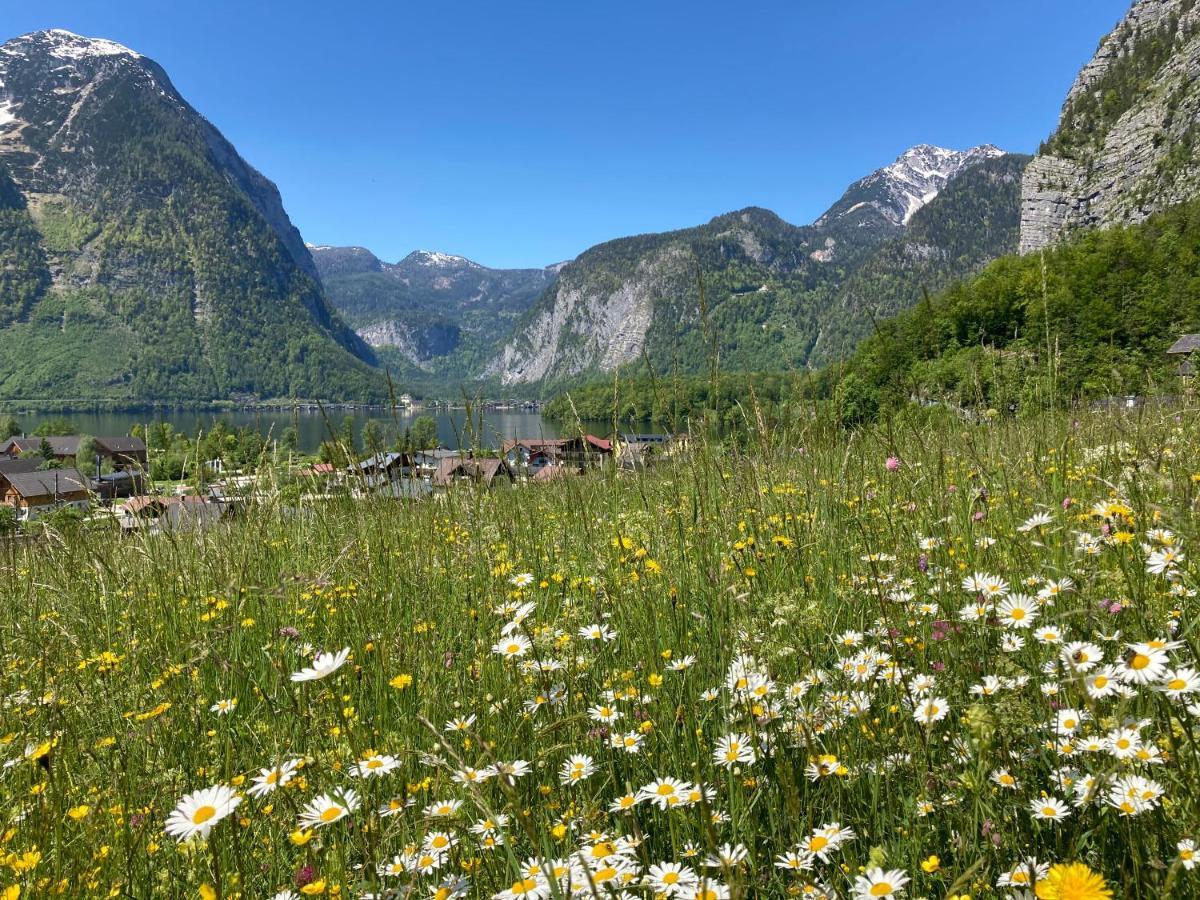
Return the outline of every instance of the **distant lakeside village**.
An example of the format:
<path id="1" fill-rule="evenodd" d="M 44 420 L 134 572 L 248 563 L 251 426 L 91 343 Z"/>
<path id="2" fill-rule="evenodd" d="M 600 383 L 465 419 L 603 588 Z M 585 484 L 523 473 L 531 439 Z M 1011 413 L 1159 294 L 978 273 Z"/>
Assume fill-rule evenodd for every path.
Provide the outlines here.
<path id="1" fill-rule="evenodd" d="M 204 526 L 235 515 L 249 502 L 279 496 L 305 502 L 342 496 L 363 499 L 379 497 L 410 501 L 434 498 L 457 488 L 489 490 L 575 478 L 606 467 L 625 472 L 641 471 L 690 448 L 689 435 L 614 433 L 604 437 L 582 433 L 574 437 L 508 439 L 498 449 L 460 450 L 439 447 L 358 453 L 351 444 L 330 440 L 316 458 L 281 453 L 278 445 L 260 444 L 255 459 L 197 456 L 191 472 L 180 472 L 178 478 L 156 479 L 155 455 L 168 453 L 167 448 L 150 446 L 141 436 L 15 435 L 0 442 L 0 535 L 63 520 L 116 522 L 125 530 L 168 530 Z"/>

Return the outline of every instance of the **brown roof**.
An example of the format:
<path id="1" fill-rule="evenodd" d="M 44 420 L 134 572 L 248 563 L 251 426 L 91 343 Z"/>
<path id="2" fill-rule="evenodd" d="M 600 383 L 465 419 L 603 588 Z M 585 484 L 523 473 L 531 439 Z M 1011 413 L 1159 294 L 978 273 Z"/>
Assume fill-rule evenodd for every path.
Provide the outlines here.
<path id="1" fill-rule="evenodd" d="M 468 478 L 482 481 L 490 485 L 499 474 L 511 478 L 512 474 L 506 462 L 499 458 L 480 458 L 448 457 L 440 461 L 437 472 L 433 476 L 433 483 L 442 486 L 447 485 L 460 478 Z"/>
<path id="2" fill-rule="evenodd" d="M 560 448 L 567 442 L 563 439 L 527 439 L 521 438 L 517 439 L 506 440 L 502 444 L 501 449 L 504 454 L 519 446 L 524 447 L 529 450 L 533 451 L 542 450 L 551 450 Z"/>
<path id="3" fill-rule="evenodd" d="M 1168 354 L 1178 354 L 1191 353 L 1200 350 L 1200 334 L 1189 334 L 1181 336 L 1168 350 Z"/>

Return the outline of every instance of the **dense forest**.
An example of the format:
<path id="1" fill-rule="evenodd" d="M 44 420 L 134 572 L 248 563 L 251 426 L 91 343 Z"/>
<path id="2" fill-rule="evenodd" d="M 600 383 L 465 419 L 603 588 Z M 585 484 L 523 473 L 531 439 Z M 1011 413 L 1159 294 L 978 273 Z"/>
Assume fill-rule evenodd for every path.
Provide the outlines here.
<path id="1" fill-rule="evenodd" d="M 805 383 L 809 395 L 837 399 L 848 420 L 863 420 L 912 401 L 1011 411 L 1109 396 L 1180 390 L 1179 360 L 1164 353 L 1180 334 L 1200 330 L 1200 200 L 1170 209 L 1137 226 L 1081 234 L 1068 244 L 1038 254 L 1000 259 L 977 276 L 880 325 L 845 365 L 829 368 Z"/>

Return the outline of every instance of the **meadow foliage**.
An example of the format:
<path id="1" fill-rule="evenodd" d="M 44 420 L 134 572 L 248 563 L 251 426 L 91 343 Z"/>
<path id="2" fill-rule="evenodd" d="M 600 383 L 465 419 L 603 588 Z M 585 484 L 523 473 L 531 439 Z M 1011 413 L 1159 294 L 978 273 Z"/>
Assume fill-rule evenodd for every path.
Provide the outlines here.
<path id="1" fill-rule="evenodd" d="M 468 487 L 422 503 L 336 499 L 291 507 L 269 499 L 206 531 L 131 536 L 82 528 L 5 546 L 0 561 L 0 791 L 0 897 L 630 897 L 1181 898 L 1197 896 L 1200 676 L 1196 669 L 1195 506 L 1200 485 L 1200 432 L 1192 415 L 1145 414 L 848 433 L 807 424 L 733 450 L 710 445 L 635 477 L 612 472 L 488 493 Z"/>

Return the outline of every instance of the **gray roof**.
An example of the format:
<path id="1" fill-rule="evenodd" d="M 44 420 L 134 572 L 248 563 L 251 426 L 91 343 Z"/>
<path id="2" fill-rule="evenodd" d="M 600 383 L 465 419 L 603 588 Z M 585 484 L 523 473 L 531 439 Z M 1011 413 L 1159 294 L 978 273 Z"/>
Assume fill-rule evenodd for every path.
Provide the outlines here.
<path id="1" fill-rule="evenodd" d="M 398 463 L 403 465 L 406 458 L 404 454 L 396 452 L 389 452 L 387 453 L 378 453 L 358 463 L 353 467 L 363 471 L 367 471 L 375 469 L 387 469 Z"/>
<path id="2" fill-rule="evenodd" d="M 1178 354 L 1191 353 L 1200 350 L 1200 334 L 1189 334 L 1181 336 L 1168 350 L 1168 354 Z"/>
<path id="3" fill-rule="evenodd" d="M 77 452 L 79 441 L 79 436 L 29 436 L 29 437 L 13 437 L 0 448 L 5 452 L 10 452 L 14 449 L 18 452 L 40 452 L 43 440 L 47 443 L 55 455 L 62 456 L 72 456 Z"/>
<path id="4" fill-rule="evenodd" d="M 16 473 L 26 473 L 38 470 L 43 461 L 40 459 L 0 459 L 0 476 L 10 475 Z"/>
<path id="5" fill-rule="evenodd" d="M 144 453 L 148 450 L 146 444 L 139 438 L 120 436 L 118 437 L 100 437 L 94 438 L 98 446 L 111 453 Z"/>
<path id="6" fill-rule="evenodd" d="M 56 493 L 70 493 L 90 490 L 89 482 L 74 468 L 62 468 L 6 475 L 6 479 L 21 496 L 26 498 L 48 496 L 52 496 Z"/>

